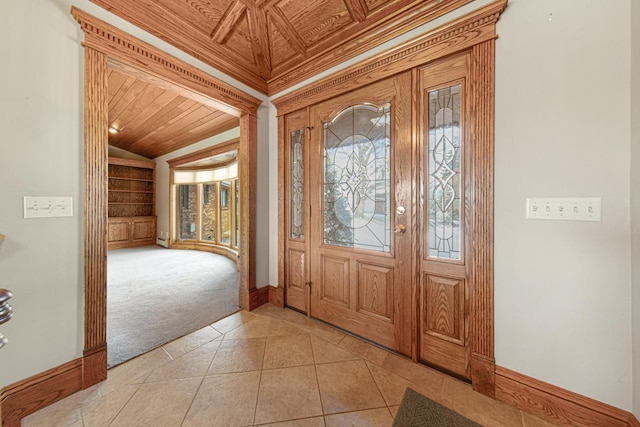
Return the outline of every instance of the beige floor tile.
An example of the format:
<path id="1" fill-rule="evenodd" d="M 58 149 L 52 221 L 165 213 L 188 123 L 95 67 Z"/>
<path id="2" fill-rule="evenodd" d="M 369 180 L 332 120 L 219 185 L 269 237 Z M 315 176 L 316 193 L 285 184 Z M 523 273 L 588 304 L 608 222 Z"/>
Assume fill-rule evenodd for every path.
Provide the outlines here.
<path id="1" fill-rule="evenodd" d="M 205 344 L 188 353 L 169 362 L 152 372 L 145 382 L 151 382 L 164 381 L 176 379 L 197 378 L 203 377 L 206 373 L 215 355 L 217 350 L 221 343 L 220 341 L 213 341 Z"/>
<path id="2" fill-rule="evenodd" d="M 256 413 L 255 424 L 277 422 L 322 415 L 322 410 L 314 366 L 295 367 L 267 370 L 263 371 L 261 380 Z"/>
<path id="3" fill-rule="evenodd" d="M 411 382 L 384 369 L 374 364 L 367 362 L 368 367 L 387 405 L 399 405 L 401 402 L 407 388 L 415 388 Z"/>
<path id="4" fill-rule="evenodd" d="M 364 341 L 348 335 L 339 343 L 339 347 L 340 347 L 362 358 L 378 365 L 382 364 L 387 356 L 390 353 Z"/>
<path id="5" fill-rule="evenodd" d="M 201 379 L 176 380 L 142 385 L 125 406 L 115 419 L 111 425 L 115 427 L 120 426 L 145 425 L 152 426 L 179 426 L 188 410 L 201 383 Z"/>
<path id="6" fill-rule="evenodd" d="M 238 312 L 220 320 L 210 325 L 219 332 L 224 334 L 230 331 L 247 322 L 255 319 L 257 317 L 255 315 L 244 310 Z"/>
<path id="7" fill-rule="evenodd" d="M 317 364 L 326 363 L 330 363 L 342 361 L 359 360 L 359 357 L 321 338 L 311 334 L 311 340 L 315 363 Z"/>
<path id="8" fill-rule="evenodd" d="M 516 408 L 483 395 L 472 390 L 471 385 L 447 376 L 443 380 L 441 396 L 441 400 L 435 400 L 466 417 L 487 427 L 496 426 L 514 427 L 522 425 L 522 416 L 520 411 Z"/>
<path id="9" fill-rule="evenodd" d="M 205 378 L 182 425 L 187 426 L 236 426 L 251 425 L 253 421 L 261 373 L 257 371 L 215 375 Z"/>
<path id="10" fill-rule="evenodd" d="M 320 365 L 316 366 L 324 414 L 329 414 L 384 407 L 386 405 L 364 361 L 347 361 Z"/>
<path id="11" fill-rule="evenodd" d="M 325 427 L 324 417 L 320 416 L 320 417 L 307 418 L 275 423 L 264 424 L 260 424 L 261 427 Z"/>
<path id="12" fill-rule="evenodd" d="M 266 338 L 254 338 L 252 339 L 245 339 L 222 341 L 208 370 L 207 375 L 226 373 L 260 370 L 262 368 Z"/>
<path id="13" fill-rule="evenodd" d="M 263 369 L 268 369 L 308 365 L 312 365 L 314 362 L 310 338 L 308 333 L 291 335 L 281 336 L 271 336 L 266 338 L 266 345 L 263 365 Z"/>
<path id="14" fill-rule="evenodd" d="M 307 332 L 282 320 L 274 318 L 271 318 L 269 323 L 268 334 L 270 336 L 291 335 L 305 333 Z"/>
<path id="15" fill-rule="evenodd" d="M 224 336 L 223 341 L 229 340 L 242 339 L 265 337 L 268 335 L 269 323 L 271 319 L 266 316 L 260 316 L 255 319 L 238 326 L 238 327 L 228 332 Z"/>
<path id="16" fill-rule="evenodd" d="M 400 407 L 399 405 L 391 405 L 393 406 L 389 406 L 388 408 L 392 416 L 393 417 L 395 418 Z"/>
<path id="17" fill-rule="evenodd" d="M 326 427 L 389 427 L 393 424 L 393 419 L 388 409 L 384 408 L 372 409 L 368 410 L 331 415 L 325 416 Z"/>
<path id="18" fill-rule="evenodd" d="M 75 426 L 78 422 L 82 423 L 80 412 L 78 409 L 59 411 L 39 411 L 22 419 L 22 427 L 45 427 L 58 426 L 63 427 Z"/>
<path id="19" fill-rule="evenodd" d="M 525 412 L 521 411 L 523 418 L 523 427 L 552 427 L 557 425 L 552 423 Z"/>
<path id="20" fill-rule="evenodd" d="M 117 416 L 120 411 L 127 403 L 141 385 L 129 385 L 120 387 L 109 393 L 94 400 L 87 405 L 81 408 L 82 419 L 87 427 L 104 427 L 109 426 L 112 420 Z"/>
<path id="21" fill-rule="evenodd" d="M 394 374 L 406 379 L 415 385 L 413 389 L 430 398 L 437 400 L 441 392 L 443 379 L 448 376 L 442 373 L 423 365 L 414 363 L 409 359 L 393 354 L 389 354 L 381 366 L 381 367 Z"/>
<path id="22" fill-rule="evenodd" d="M 175 359 L 199 347 L 204 344 L 213 340 L 222 335 L 222 334 L 210 326 L 207 326 L 183 337 L 177 339 L 169 343 L 164 345 L 165 350 Z"/>
<path id="23" fill-rule="evenodd" d="M 305 315 L 290 309 L 283 309 L 280 313 L 276 314 L 268 311 L 266 314 L 284 321 L 298 328 L 323 338 L 331 343 L 336 344 L 340 342 L 344 338 L 346 334 L 331 326 L 315 319 L 310 319 Z"/>
<path id="24" fill-rule="evenodd" d="M 148 377 L 152 371 L 169 362 L 172 360 L 168 353 L 162 348 L 158 348 L 133 359 L 109 370 L 107 374 L 107 380 L 101 385 L 100 389 L 103 394 L 107 394 L 124 385 L 139 384 L 143 383 Z"/>

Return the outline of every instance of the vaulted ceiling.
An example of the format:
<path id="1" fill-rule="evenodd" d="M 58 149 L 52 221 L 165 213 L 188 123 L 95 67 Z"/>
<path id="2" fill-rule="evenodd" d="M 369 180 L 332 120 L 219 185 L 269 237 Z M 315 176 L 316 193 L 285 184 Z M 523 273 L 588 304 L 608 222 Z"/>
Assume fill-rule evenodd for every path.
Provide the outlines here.
<path id="1" fill-rule="evenodd" d="M 253 88 L 267 94 L 274 94 L 311 76 L 465 4 L 473 0 L 91 0 L 91 1 Z"/>
<path id="2" fill-rule="evenodd" d="M 238 126 L 240 121 L 234 117 L 172 91 L 118 70 L 109 69 L 108 74 L 108 117 L 110 131 L 108 141 L 110 145 L 150 158 L 155 158 L 200 141 L 209 137 Z"/>

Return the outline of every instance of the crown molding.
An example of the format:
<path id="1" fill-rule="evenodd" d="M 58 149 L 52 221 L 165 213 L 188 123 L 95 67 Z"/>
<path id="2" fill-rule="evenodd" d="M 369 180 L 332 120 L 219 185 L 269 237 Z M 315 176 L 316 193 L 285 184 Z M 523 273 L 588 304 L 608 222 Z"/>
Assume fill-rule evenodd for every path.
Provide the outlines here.
<path id="1" fill-rule="evenodd" d="M 72 15 L 80 25 L 85 37 L 83 45 L 104 53 L 111 59 L 122 61 L 128 64 L 137 64 L 141 69 L 157 78 L 161 79 L 168 74 L 174 83 L 186 90 L 205 95 L 211 98 L 210 105 L 219 110 L 237 117 L 243 113 L 256 114 L 258 106 L 263 102 L 248 94 L 149 44 L 138 39 L 74 6 L 71 10 Z"/>
<path id="2" fill-rule="evenodd" d="M 390 50 L 310 84 L 301 89 L 270 101 L 278 108 L 278 115 L 283 115 L 330 98 L 344 92 L 350 87 L 358 87 L 375 82 L 440 57 L 470 48 L 485 41 L 497 38 L 494 26 L 507 6 L 508 0 L 498 0 L 418 37 Z"/>

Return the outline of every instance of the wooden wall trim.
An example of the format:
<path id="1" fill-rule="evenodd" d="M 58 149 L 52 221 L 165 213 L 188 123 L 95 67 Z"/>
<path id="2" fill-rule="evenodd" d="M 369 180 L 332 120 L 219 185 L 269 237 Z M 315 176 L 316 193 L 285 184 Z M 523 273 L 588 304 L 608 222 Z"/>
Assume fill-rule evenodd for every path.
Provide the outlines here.
<path id="1" fill-rule="evenodd" d="M 278 115 L 283 115 L 334 97 L 349 90 L 375 82 L 444 56 L 470 48 L 479 43 L 496 38 L 495 24 L 507 5 L 507 0 L 498 0 L 451 22 L 443 25 L 415 39 L 365 61 L 328 76 L 301 89 L 271 101 L 278 108 Z"/>
<path id="2" fill-rule="evenodd" d="M 384 43 L 404 33 L 444 15 L 467 4 L 473 0 L 455 0 L 439 2 L 436 6 L 431 2 L 424 2 L 419 7 L 408 10 L 386 23 L 376 26 L 374 30 L 365 33 L 340 45 L 338 48 L 334 47 L 306 59 L 300 64 L 298 56 L 278 66 L 287 70 L 277 74 L 268 81 L 268 95 L 276 94 L 315 75 Z M 353 2 L 347 1 L 347 7 Z"/>
<path id="3" fill-rule="evenodd" d="M 257 162 L 257 117 L 252 114 L 244 114 L 240 120 L 240 134 L 238 168 L 240 199 L 240 275 L 241 279 L 240 288 L 240 299 L 239 303 L 241 308 L 250 310 L 250 296 L 256 288 L 256 230 Z"/>
<path id="4" fill-rule="evenodd" d="M 82 379 L 83 360 L 79 358 L 7 386 L 0 391 L 0 401 L 1 425 L 5 427 L 19 427 L 23 418 L 82 389 L 83 377 Z"/>
<path id="5" fill-rule="evenodd" d="M 170 72 L 172 81 L 178 86 L 204 95 L 217 102 L 215 108 L 226 113 L 239 117 L 241 113 L 248 113 L 255 114 L 262 101 L 218 79 L 179 59 L 160 50 L 93 16 L 74 6 L 70 12 L 80 25 L 85 35 L 83 45 L 101 51 L 110 57 L 127 64 L 132 64 L 157 78 L 166 78 L 166 73 Z"/>
<path id="6" fill-rule="evenodd" d="M 268 302 L 279 307 L 284 308 L 284 287 L 279 286 L 268 285 Z"/>
<path id="7" fill-rule="evenodd" d="M 189 153 L 166 161 L 168 162 L 170 168 L 175 168 L 187 163 L 205 158 L 210 157 L 230 151 L 237 150 L 239 147 L 240 138 L 235 138 L 191 153 Z M 219 166 L 217 164 L 214 168 Z"/>
<path id="8" fill-rule="evenodd" d="M 472 238 L 473 268 L 471 272 L 473 291 L 471 299 L 470 335 L 471 339 L 471 369 L 474 389 L 493 398 L 495 393 L 494 324 L 494 213 L 493 205 L 494 193 L 494 94 L 495 39 L 491 39 L 474 46 L 470 80 L 471 88 L 472 121 L 473 125 L 469 147 L 473 149 L 473 180 L 471 184 L 473 234 Z"/>
<path id="9" fill-rule="evenodd" d="M 108 166 L 108 99 L 107 76 L 107 55 L 92 48 L 85 48 L 84 115 L 84 267 L 84 351 L 91 354 L 106 346 L 106 267 L 107 248 Z M 102 368 L 94 367 L 91 375 L 84 378 L 95 383 L 82 383 L 85 388 L 105 379 L 107 375 L 106 362 Z"/>
<path id="10" fill-rule="evenodd" d="M 497 365 L 495 372 L 496 378 L 496 399 L 504 402 L 555 424 L 591 427 L 597 426 L 620 427 L 626 426 L 635 427 L 639 425 L 638 421 L 634 415 L 626 411 L 536 379 Z"/>

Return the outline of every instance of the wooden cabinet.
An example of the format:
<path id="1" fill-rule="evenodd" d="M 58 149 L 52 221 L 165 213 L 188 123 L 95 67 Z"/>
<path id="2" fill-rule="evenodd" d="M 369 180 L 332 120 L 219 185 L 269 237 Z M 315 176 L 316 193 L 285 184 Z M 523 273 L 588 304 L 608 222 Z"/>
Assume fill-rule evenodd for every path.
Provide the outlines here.
<path id="1" fill-rule="evenodd" d="M 108 211 L 108 245 L 109 249 L 149 245 L 156 244 L 155 188 L 155 163 L 151 162 L 116 158 L 111 157 L 109 161 L 108 178 L 108 192 L 109 196 Z"/>

